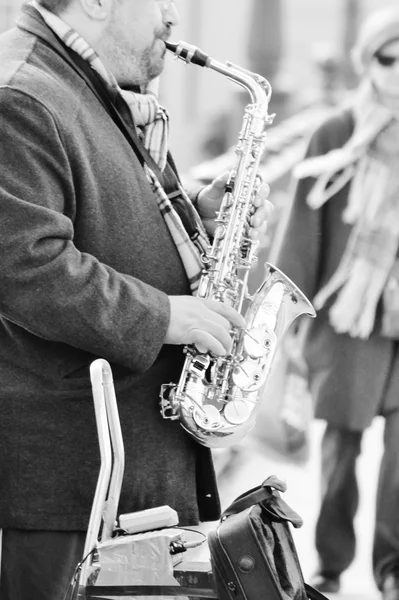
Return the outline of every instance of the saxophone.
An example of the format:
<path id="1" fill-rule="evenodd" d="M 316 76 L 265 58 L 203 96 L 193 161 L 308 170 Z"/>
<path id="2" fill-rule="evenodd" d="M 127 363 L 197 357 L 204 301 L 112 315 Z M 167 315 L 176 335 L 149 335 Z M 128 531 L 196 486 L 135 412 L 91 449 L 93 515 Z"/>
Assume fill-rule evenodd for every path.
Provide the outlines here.
<path id="1" fill-rule="evenodd" d="M 266 263 L 265 280 L 253 296 L 249 296 L 247 283 L 250 269 L 256 258 L 258 242 L 249 237 L 250 219 L 254 211 L 253 200 L 261 183 L 258 173 L 260 161 L 266 145 L 266 131 L 275 116 L 267 114 L 272 87 L 266 79 L 231 63 L 219 63 L 194 46 L 181 42 L 174 44 L 166 42 L 167 49 L 184 61 L 215 70 L 247 90 L 251 99 L 245 110 L 242 128 L 236 150 L 236 163 L 231 172 L 222 203 L 216 220 L 217 226 L 211 248 L 204 258 L 204 268 L 197 293 L 198 297 L 215 300 L 228 304 L 245 316 L 246 329 L 232 331 L 233 346 L 229 356 L 218 357 L 198 351 L 195 345 L 185 345 L 186 358 L 179 382 L 163 384 L 160 394 L 161 415 L 167 419 L 177 419 L 185 430 L 199 443 L 210 448 L 222 448 L 238 442 L 245 436 L 255 423 L 278 342 L 294 319 L 303 313 L 315 317 L 315 312 L 311 303 L 292 281 L 273 265 Z"/>

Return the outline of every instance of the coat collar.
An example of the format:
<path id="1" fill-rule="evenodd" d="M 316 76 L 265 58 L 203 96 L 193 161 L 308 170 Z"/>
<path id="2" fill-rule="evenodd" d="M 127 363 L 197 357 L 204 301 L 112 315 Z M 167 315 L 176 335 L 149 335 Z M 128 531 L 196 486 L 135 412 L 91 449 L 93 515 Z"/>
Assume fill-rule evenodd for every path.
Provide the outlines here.
<path id="1" fill-rule="evenodd" d="M 85 61 L 73 51 L 66 47 L 48 26 L 34 6 L 27 4 L 21 8 L 21 12 L 16 22 L 16 27 L 37 37 L 54 51 L 83 79 L 103 105 L 104 101 L 103 93 L 99 93 L 98 88 L 98 79 L 86 61 Z"/>
<path id="2" fill-rule="evenodd" d="M 71 60 L 64 46 L 53 32 L 47 25 L 39 13 L 33 5 L 26 4 L 21 8 L 21 12 L 16 22 L 17 27 L 34 35 L 39 38 L 54 49 L 57 53 L 61 55 L 70 63 Z"/>

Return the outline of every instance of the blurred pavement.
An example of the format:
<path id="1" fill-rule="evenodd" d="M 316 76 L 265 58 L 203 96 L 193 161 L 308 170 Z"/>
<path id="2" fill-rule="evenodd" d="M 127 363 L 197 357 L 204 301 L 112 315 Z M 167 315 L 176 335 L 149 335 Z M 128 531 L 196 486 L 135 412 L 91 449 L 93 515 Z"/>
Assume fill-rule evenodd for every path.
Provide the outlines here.
<path id="1" fill-rule="evenodd" d="M 301 464 L 290 461 L 271 449 L 262 445 L 250 435 L 241 445 L 232 450 L 216 450 L 215 455 L 215 463 L 217 468 L 222 505 L 225 509 L 231 501 L 240 494 L 260 484 L 267 476 L 274 474 L 287 482 L 288 487 L 283 497 L 291 507 L 300 514 L 305 524 L 298 530 L 292 530 L 305 579 L 309 581 L 317 565 L 317 559 L 313 544 L 314 531 L 319 501 L 319 447 L 324 425 L 320 422 L 313 422 L 310 431 L 310 448 L 309 459 Z M 363 449 L 358 466 L 360 497 L 360 503 L 356 521 L 356 527 L 358 535 L 358 546 L 356 559 L 348 571 L 343 575 L 341 594 L 330 595 L 332 600 L 380 600 L 380 595 L 374 584 L 371 572 L 371 551 L 374 517 L 374 505 L 379 463 L 382 451 L 383 419 L 377 418 L 365 435 L 363 441 Z M 203 532 L 215 528 L 216 523 L 200 526 Z"/>

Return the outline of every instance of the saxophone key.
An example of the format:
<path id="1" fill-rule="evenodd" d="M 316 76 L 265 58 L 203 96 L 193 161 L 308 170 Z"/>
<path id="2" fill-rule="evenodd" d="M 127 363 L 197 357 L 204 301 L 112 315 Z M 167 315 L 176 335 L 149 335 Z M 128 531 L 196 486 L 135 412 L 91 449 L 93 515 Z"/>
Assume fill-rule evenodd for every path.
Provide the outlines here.
<path id="1" fill-rule="evenodd" d="M 213 405 L 208 404 L 201 407 L 202 408 L 196 407 L 193 414 L 193 418 L 197 425 L 198 426 L 207 431 L 213 431 L 219 428 L 221 424 L 221 416 L 219 410 Z"/>
<path id="2" fill-rule="evenodd" d="M 210 357 L 207 355 L 203 355 L 199 354 L 193 358 L 191 362 L 190 368 L 190 372 L 199 377 L 203 377 L 204 374 L 210 364 Z"/>
<path id="3" fill-rule="evenodd" d="M 268 369 L 264 368 L 264 364 L 258 365 L 259 364 L 245 360 L 237 365 L 232 375 L 232 382 L 243 392 L 252 392 L 260 389 L 264 382 L 265 382 Z"/>
<path id="4" fill-rule="evenodd" d="M 244 345 L 244 350 L 251 358 L 255 359 L 264 357 L 277 343 L 277 338 L 274 332 L 264 327 L 257 327 L 249 330 L 245 330 Z"/>
<path id="5" fill-rule="evenodd" d="M 239 425 L 245 423 L 249 418 L 251 414 L 252 410 L 248 403 L 243 400 L 233 400 L 226 404 L 223 415 L 224 414 L 225 419 L 231 424 L 234 425 Z"/>

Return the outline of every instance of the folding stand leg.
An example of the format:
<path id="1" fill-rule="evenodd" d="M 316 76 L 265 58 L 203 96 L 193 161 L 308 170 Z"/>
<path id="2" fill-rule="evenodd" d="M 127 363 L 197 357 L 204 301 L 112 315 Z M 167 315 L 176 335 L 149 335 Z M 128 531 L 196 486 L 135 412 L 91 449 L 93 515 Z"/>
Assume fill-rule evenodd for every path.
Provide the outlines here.
<path id="1" fill-rule="evenodd" d="M 124 471 L 124 449 L 111 368 L 108 362 L 103 359 L 98 359 L 90 366 L 90 374 L 100 451 L 101 463 L 86 539 L 83 555 L 83 559 L 79 576 L 79 590 L 83 590 L 86 585 L 88 572 L 92 562 L 92 555 L 98 540 L 104 541 L 111 538 L 115 525 Z"/>

